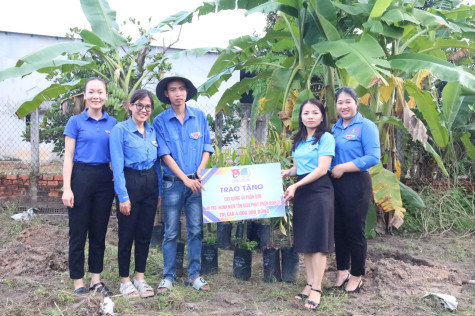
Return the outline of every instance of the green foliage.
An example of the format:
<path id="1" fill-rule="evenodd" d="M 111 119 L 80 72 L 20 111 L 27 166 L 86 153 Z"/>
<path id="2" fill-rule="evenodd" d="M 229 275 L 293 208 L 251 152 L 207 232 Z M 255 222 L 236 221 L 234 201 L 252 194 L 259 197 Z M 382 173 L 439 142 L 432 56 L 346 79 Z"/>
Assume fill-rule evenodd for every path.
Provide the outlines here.
<path id="1" fill-rule="evenodd" d="M 252 251 L 254 249 L 258 246 L 258 243 L 255 241 L 247 241 L 238 245 L 239 247 L 239 248 Z"/>
<path id="2" fill-rule="evenodd" d="M 365 234 L 366 238 L 375 238 L 376 236 L 377 215 L 377 211 L 375 205 L 372 203 L 370 203 L 366 219 L 365 230 Z"/>
<path id="3" fill-rule="evenodd" d="M 64 153 L 64 138 L 63 133 L 65 125 L 72 114 L 71 97 L 82 93 L 84 83 L 89 77 L 97 76 L 105 79 L 108 84 L 108 98 L 105 103 L 106 112 L 121 121 L 127 118 L 124 104 L 135 90 L 147 82 L 158 78 L 163 71 L 171 68 L 164 55 L 165 51 L 151 54 L 151 43 L 152 37 L 143 37 L 134 43 L 129 36 L 123 39 L 116 29 L 110 29 L 108 34 L 97 21 L 91 23 L 93 30 L 99 28 L 98 34 L 90 31 L 71 28 L 71 33 L 65 36 L 69 38 L 82 37 L 87 44 L 74 42 L 50 46 L 20 59 L 16 65 L 33 65 L 37 63 L 42 63 L 49 58 L 54 58 L 57 54 L 64 53 L 70 62 L 84 67 L 54 68 L 44 68 L 41 72 L 48 72 L 47 78 L 55 83 L 41 92 L 30 101 L 23 103 L 17 111 L 18 117 L 23 117 L 39 106 L 44 100 L 54 100 L 53 105 L 46 111 L 40 126 L 40 142 L 54 144 L 53 151 L 61 155 Z M 97 14 L 98 8 L 93 6 L 96 0 L 89 0 L 85 9 L 86 16 Z M 155 98 L 155 108 L 150 119 L 151 120 L 164 109 Z M 139 33 L 144 35 L 146 31 L 133 18 L 129 18 L 130 23 L 137 26 Z M 110 12 L 106 13 L 101 10 L 102 18 L 109 23 L 112 17 Z M 60 104 L 63 99 L 68 109 L 67 114 L 63 115 Z M 30 141 L 30 130 L 28 125 L 22 139 Z M 101 38 L 101 32 L 105 32 L 106 38 Z M 112 24 L 117 25 L 114 20 Z"/>
<path id="4" fill-rule="evenodd" d="M 404 231 L 419 234 L 423 236 L 432 235 L 450 235 L 455 234 L 460 236 L 463 235 L 472 234 L 475 226 L 475 194 L 473 190 L 470 190 L 470 183 L 466 188 L 458 186 L 450 188 L 448 182 L 442 187 L 438 189 L 429 185 L 421 189 L 420 195 L 424 201 L 426 206 L 424 208 L 418 209 L 408 207 L 408 212 L 406 213 Z"/>
<path id="5" fill-rule="evenodd" d="M 161 72 L 169 67 L 164 56 L 164 51 L 157 53 L 151 54 L 152 33 L 165 31 L 160 27 L 167 27 L 176 20 L 171 19 L 147 30 L 139 26 L 141 37 L 133 43 L 132 38 L 123 36 L 116 21 L 116 12 L 110 9 L 106 0 L 81 0 L 82 9 L 91 26 L 91 30 L 71 29 L 72 33 L 80 36 L 83 41 L 75 41 L 53 44 L 20 58 L 15 66 L 4 70 L 0 72 L 0 81 L 10 78 L 28 75 L 35 72 L 48 74 L 48 78 L 54 81 L 52 85 L 39 93 L 30 100 L 23 103 L 18 109 L 16 115 L 21 118 L 30 113 L 37 108 L 45 101 L 49 101 L 59 97 L 64 99 L 72 95 L 74 90 L 80 89 L 86 79 L 93 75 L 103 78 L 108 82 L 116 84 L 122 91 L 117 100 L 112 99 L 109 105 L 113 105 L 119 120 L 123 120 L 125 116 L 125 110 L 119 111 L 120 103 L 129 97 L 133 91 L 142 86 L 144 80 L 156 79 L 160 77 Z M 131 18 L 129 21 L 135 24 L 135 20 Z M 72 38 L 70 33 L 67 37 Z"/>
<path id="6" fill-rule="evenodd" d="M 425 149 L 432 154 L 443 173 L 448 175 L 444 164 L 456 160 L 453 145 L 462 135 L 451 135 L 451 122 L 465 106 L 459 101 L 466 96 L 471 99 L 474 95 L 475 78 L 473 72 L 475 28 L 473 6 L 458 6 L 458 1 L 436 1 L 438 5 L 424 5 L 420 2 L 380 0 L 369 2 L 340 2 L 324 0 L 315 1 L 309 0 L 297 1 L 275 0 L 267 1 L 237 3 L 238 8 L 248 10 L 247 14 L 262 12 L 269 18 L 263 38 L 245 36 L 231 41 L 229 47 L 221 51 L 209 74 L 209 80 L 199 88 L 201 94 L 213 95 L 221 83 L 229 79 L 234 71 L 254 71 L 255 76 L 233 85 L 218 103 L 218 110 L 238 99 L 242 93 L 251 89 L 259 90 L 255 97 L 266 99 L 260 113 L 273 113 L 272 122 L 279 111 L 283 111 L 290 92 L 308 90 L 325 96 L 330 122 L 336 118 L 334 106 L 334 93 L 337 86 L 348 85 L 370 94 L 370 110 L 379 127 L 383 153 L 390 152 L 393 157 L 385 156 L 388 161 L 395 161 L 394 133 L 389 124 L 401 126 L 423 144 Z M 440 94 L 439 87 L 446 82 L 451 82 L 445 97 L 450 105 L 440 114 L 439 100 L 432 100 L 432 95 Z M 236 7 L 235 5 L 223 6 L 218 0 L 199 7 L 195 10 L 204 14 Z M 410 78 L 423 70 L 429 72 L 431 77 L 427 88 L 411 84 Z M 423 116 L 414 118 L 406 104 L 408 95 L 416 98 L 418 107 Z M 320 73 L 324 73 L 322 85 L 325 91 L 316 91 L 311 88 L 312 81 Z M 472 149 L 469 134 L 462 139 L 467 151 Z M 253 103 L 253 113 L 257 112 L 258 101 Z M 421 128 L 404 128 L 416 123 Z M 387 167 L 394 172 L 395 163 Z M 295 110 L 291 121 L 297 121 Z M 428 144 L 426 140 L 428 135 L 433 137 Z M 465 103 L 473 106 L 473 100 Z"/>
<path id="7" fill-rule="evenodd" d="M 218 140 L 216 136 L 212 141 L 213 144 L 218 146 L 221 148 L 231 144 L 239 139 L 238 131 L 241 126 L 241 117 L 240 108 L 236 105 L 233 104 L 226 112 L 217 113 L 216 116 L 221 115 L 223 119 L 223 124 L 221 132 L 221 142 L 222 143 L 218 144 Z M 208 114 L 207 117 L 209 128 L 213 131 L 217 132 L 217 128 L 216 123 L 217 119 Z"/>

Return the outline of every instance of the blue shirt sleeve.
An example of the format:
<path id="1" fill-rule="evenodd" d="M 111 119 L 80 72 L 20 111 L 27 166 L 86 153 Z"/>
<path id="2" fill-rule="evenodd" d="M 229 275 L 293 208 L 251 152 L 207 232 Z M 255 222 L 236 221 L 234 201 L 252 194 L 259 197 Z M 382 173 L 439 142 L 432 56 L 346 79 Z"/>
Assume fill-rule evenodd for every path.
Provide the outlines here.
<path id="1" fill-rule="evenodd" d="M 124 168 L 125 163 L 124 156 L 123 148 L 124 144 L 123 134 L 124 130 L 119 125 L 115 125 L 111 132 L 110 139 L 110 145 L 111 163 L 113 172 L 114 180 L 114 185 L 115 191 L 118 197 L 120 202 L 124 202 L 129 200 L 128 192 L 125 185 Z"/>
<path id="2" fill-rule="evenodd" d="M 363 149 L 364 155 L 351 161 L 361 170 L 366 169 L 366 170 L 377 164 L 380 160 L 380 155 L 379 132 L 377 126 L 373 122 L 369 122 L 363 125 L 362 132 L 362 137 L 361 141 Z"/>
<path id="3" fill-rule="evenodd" d="M 164 124 L 161 120 L 160 116 L 158 116 L 154 119 L 153 124 L 153 126 L 155 130 L 158 146 L 158 156 L 159 158 L 165 155 L 170 155 L 171 153 L 170 149 L 169 148 L 166 143 L 165 138 Z"/>
<path id="4" fill-rule="evenodd" d="M 206 117 L 203 113 L 202 117 L 204 129 L 204 142 L 203 151 L 211 153 L 210 154 L 210 155 L 214 153 L 214 149 L 211 143 L 211 140 L 209 130 L 208 122 Z"/>
<path id="5" fill-rule="evenodd" d="M 335 141 L 333 137 L 330 133 L 326 132 L 321 136 L 318 153 L 319 153 L 319 156 L 335 156 Z"/>
<path id="6" fill-rule="evenodd" d="M 76 119 L 76 116 L 72 116 L 68 121 L 65 127 L 65 129 L 63 133 L 63 135 L 68 136 L 74 139 L 77 139 L 78 133 L 78 127 Z"/>
<path id="7" fill-rule="evenodd" d="M 154 168 L 156 172 L 158 179 L 158 196 L 161 196 L 162 178 L 162 173 L 161 160 L 157 150 L 157 160 L 155 161 Z M 157 137 L 157 144 L 158 142 L 158 135 Z"/>

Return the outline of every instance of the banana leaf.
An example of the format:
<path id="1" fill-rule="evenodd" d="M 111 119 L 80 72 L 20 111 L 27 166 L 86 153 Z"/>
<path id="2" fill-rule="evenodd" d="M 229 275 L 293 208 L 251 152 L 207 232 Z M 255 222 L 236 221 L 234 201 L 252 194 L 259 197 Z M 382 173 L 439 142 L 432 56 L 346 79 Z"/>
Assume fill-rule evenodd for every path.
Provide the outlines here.
<path id="1" fill-rule="evenodd" d="M 462 105 L 461 89 L 462 91 L 461 85 L 457 82 L 448 82 L 442 92 L 442 97 L 443 111 L 448 131 L 452 130 L 452 126 Z"/>
<path id="2" fill-rule="evenodd" d="M 394 216 L 399 218 L 396 228 L 398 228 L 403 221 L 404 215 L 406 211 L 402 204 L 401 193 L 398 179 L 395 174 L 384 168 L 380 162 L 369 170 L 371 176 L 375 203 L 386 212 L 394 211 Z"/>
<path id="3" fill-rule="evenodd" d="M 391 56 L 388 59 L 391 66 L 393 68 L 402 70 L 408 73 L 414 73 L 418 71 L 426 69 L 431 72 L 431 74 L 444 81 L 450 82 L 455 81 L 459 82 L 462 86 L 470 90 L 475 90 L 475 75 L 464 69 L 463 67 L 457 66 L 451 63 L 433 56 L 422 54 L 416 54 L 406 53 L 408 54 L 403 54 Z"/>
<path id="4" fill-rule="evenodd" d="M 111 9 L 107 1 L 105 0 L 80 0 L 83 11 L 91 26 L 93 32 L 105 42 L 116 48 L 126 44 L 127 40 L 118 33 L 119 26 L 116 21 L 116 11 Z"/>
<path id="5" fill-rule="evenodd" d="M 376 208 L 374 204 L 370 203 L 367 214 L 366 218 L 365 233 L 366 238 L 371 239 L 376 237 L 377 216 Z"/>
<path id="6" fill-rule="evenodd" d="M 421 208 L 425 207 L 425 204 L 420 196 L 413 190 L 412 189 L 401 182 L 399 182 L 400 190 L 402 199 L 410 206 L 417 208 Z"/>
<path id="7" fill-rule="evenodd" d="M 66 71 L 66 70 L 76 66 L 86 66 L 91 64 L 93 62 L 89 61 L 72 60 L 64 59 L 50 60 L 42 63 L 34 64 L 23 64 L 19 67 L 11 67 L 4 70 L 0 71 L 0 82 L 9 78 L 22 77 L 30 74 L 35 71 L 42 73 L 48 73 L 54 69 L 58 69 L 62 71 Z"/>
<path id="8" fill-rule="evenodd" d="M 431 133 L 435 142 L 436 142 L 439 147 L 444 148 L 447 146 L 449 138 L 447 127 L 442 124 L 443 120 L 439 118 L 439 113 L 437 110 L 437 104 L 434 100 L 430 92 L 421 90 L 417 86 L 416 84 L 409 79 L 405 80 L 405 87 L 409 94 L 415 98 L 419 110 L 423 115 L 425 120 L 430 128 Z"/>
<path id="9" fill-rule="evenodd" d="M 75 80 L 68 83 L 58 84 L 53 84 L 48 87 L 36 95 L 32 100 L 24 102 L 21 106 L 17 109 L 16 114 L 20 119 L 25 117 L 28 114 L 32 112 L 42 104 L 43 102 L 52 100 L 54 98 L 58 97 L 59 95 L 67 92 L 84 84 L 87 79 L 82 79 L 80 80 Z"/>
<path id="10" fill-rule="evenodd" d="M 337 59 L 336 64 L 339 68 L 343 68 L 364 87 L 369 87 L 374 80 L 378 79 L 387 84 L 386 80 L 382 77 L 388 77 L 391 73 L 386 69 L 390 69 L 390 65 L 387 60 L 381 58 L 385 57 L 384 52 L 379 44 L 371 35 L 363 34 L 359 41 L 355 42 L 350 40 L 341 40 L 321 43 L 312 46 L 318 54 L 330 53 L 333 58 Z"/>

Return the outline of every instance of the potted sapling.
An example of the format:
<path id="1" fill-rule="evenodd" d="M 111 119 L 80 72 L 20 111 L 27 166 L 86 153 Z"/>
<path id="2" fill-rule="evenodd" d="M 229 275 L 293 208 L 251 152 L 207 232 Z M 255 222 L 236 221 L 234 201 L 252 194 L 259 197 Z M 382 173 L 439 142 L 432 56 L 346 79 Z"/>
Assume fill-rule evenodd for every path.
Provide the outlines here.
<path id="1" fill-rule="evenodd" d="M 202 245 L 201 258 L 201 274 L 213 274 L 218 272 L 218 248 L 216 244 L 216 234 L 213 234 L 212 227 L 212 223 L 207 223 L 205 227 L 206 230 Z"/>
<path id="2" fill-rule="evenodd" d="M 271 234 L 270 241 L 266 243 L 266 246 L 262 249 L 263 259 L 263 268 L 264 282 L 270 283 L 277 282 L 281 282 L 281 270 L 280 253 L 279 248 L 275 246 L 273 239 L 273 234 L 271 229 Z M 268 227 L 271 227 L 270 223 Z"/>
<path id="3" fill-rule="evenodd" d="M 281 266 L 282 270 L 282 281 L 287 282 L 296 282 L 298 278 L 299 266 L 299 258 L 298 254 L 294 251 L 292 235 L 292 208 L 288 203 L 285 208 L 286 214 L 282 218 L 280 224 L 280 229 L 282 233 L 286 236 L 287 242 L 287 246 L 281 248 L 281 258 L 282 262 Z"/>
<path id="4" fill-rule="evenodd" d="M 257 241 L 247 241 L 245 238 L 242 242 L 235 247 L 233 261 L 233 277 L 242 280 L 246 281 L 250 279 L 252 272 L 252 250 L 257 247 Z"/>

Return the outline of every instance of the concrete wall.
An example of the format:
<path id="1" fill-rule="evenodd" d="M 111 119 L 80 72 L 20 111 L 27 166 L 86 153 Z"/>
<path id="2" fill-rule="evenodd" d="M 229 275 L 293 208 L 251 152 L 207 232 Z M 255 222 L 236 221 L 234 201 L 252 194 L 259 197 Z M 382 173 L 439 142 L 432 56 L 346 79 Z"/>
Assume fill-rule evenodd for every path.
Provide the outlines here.
<path id="1" fill-rule="evenodd" d="M 45 75 L 34 73 L 23 78 L 13 78 L 0 82 L 0 136 L 0 160 L 18 159 L 29 163 L 30 155 L 30 144 L 23 141 L 21 135 L 26 127 L 25 119 L 20 120 L 14 114 L 16 109 L 23 103 L 51 84 L 45 79 Z M 16 33 L 0 31 L 0 70 L 14 66 L 19 58 L 52 44 L 70 40 L 65 38 L 39 35 Z M 172 71 L 187 76 L 197 87 L 206 81 L 207 75 L 218 55 L 213 53 L 209 53 L 199 57 L 191 55 L 182 56 L 178 59 L 168 59 L 172 66 Z M 198 107 L 208 114 L 214 115 L 215 106 L 225 89 L 239 80 L 239 74 L 235 74 L 230 80 L 221 87 L 219 92 L 211 98 L 199 97 L 197 101 L 191 100 L 188 104 Z M 51 153 L 52 144 L 40 144 L 40 162 L 46 162 L 60 159 L 55 155 Z M 156 83 L 152 82 L 143 87 L 154 92 Z M 167 57 L 181 50 L 176 49 L 170 49 L 167 53 Z M 45 102 L 40 109 L 40 113 L 49 105 Z M 157 46 L 155 50 L 161 50 Z"/>

